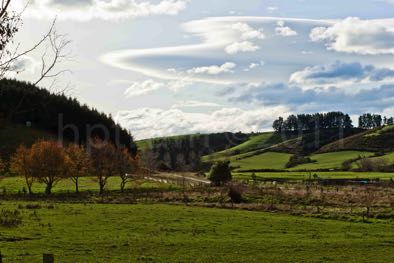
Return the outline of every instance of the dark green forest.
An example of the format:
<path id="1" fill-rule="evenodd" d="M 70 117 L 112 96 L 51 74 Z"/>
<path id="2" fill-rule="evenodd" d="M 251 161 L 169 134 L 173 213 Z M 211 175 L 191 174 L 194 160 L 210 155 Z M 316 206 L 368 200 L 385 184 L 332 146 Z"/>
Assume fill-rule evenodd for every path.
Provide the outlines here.
<path id="1" fill-rule="evenodd" d="M 82 105 L 76 98 L 69 97 L 64 94 L 55 94 L 45 89 L 39 88 L 26 82 L 7 79 L 2 79 L 0 82 L 0 119 L 4 119 L 13 123 L 32 126 L 34 128 L 45 130 L 67 141 L 75 142 L 79 144 L 85 144 L 90 138 L 97 137 L 104 139 L 108 138 L 115 145 L 127 147 L 134 156 L 137 152 L 137 147 L 130 132 L 123 128 L 112 119 L 113 118 L 86 105 Z"/>

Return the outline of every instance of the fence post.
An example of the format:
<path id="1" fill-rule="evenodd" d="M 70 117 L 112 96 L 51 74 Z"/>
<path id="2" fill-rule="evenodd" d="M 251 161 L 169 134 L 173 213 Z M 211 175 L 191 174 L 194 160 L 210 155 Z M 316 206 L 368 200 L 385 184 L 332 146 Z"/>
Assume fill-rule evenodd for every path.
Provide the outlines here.
<path id="1" fill-rule="evenodd" d="M 52 254 L 43 254 L 43 263 L 54 263 L 54 255 Z"/>

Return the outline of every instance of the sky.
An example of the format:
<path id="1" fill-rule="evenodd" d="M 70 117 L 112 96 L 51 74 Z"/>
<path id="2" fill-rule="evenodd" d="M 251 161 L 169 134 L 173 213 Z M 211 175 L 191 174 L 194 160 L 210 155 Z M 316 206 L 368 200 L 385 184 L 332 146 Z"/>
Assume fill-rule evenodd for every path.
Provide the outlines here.
<path id="1" fill-rule="evenodd" d="M 55 85 L 50 85 L 49 81 L 41 83 L 42 87 L 56 90 L 67 86 L 66 92 L 80 101 L 111 115 L 138 139 L 182 134 L 230 131 L 257 132 L 271 130 L 272 121 L 278 117 L 296 113 L 308 113 L 334 111 L 343 111 L 351 115 L 356 125 L 357 115 L 368 111 L 394 117 L 394 0 L 247 0 L 32 0 L 23 14 L 23 25 L 16 38 L 23 48 L 29 48 L 47 31 L 53 18 L 57 16 L 57 31 L 72 41 L 69 47 L 69 59 L 58 65 L 56 70 L 67 69 L 71 71 L 61 75 Z M 24 71 L 15 77 L 33 82 L 39 73 L 42 49 L 23 57 Z M 26 4 L 26 0 L 15 0 L 13 8 L 19 10 Z"/>

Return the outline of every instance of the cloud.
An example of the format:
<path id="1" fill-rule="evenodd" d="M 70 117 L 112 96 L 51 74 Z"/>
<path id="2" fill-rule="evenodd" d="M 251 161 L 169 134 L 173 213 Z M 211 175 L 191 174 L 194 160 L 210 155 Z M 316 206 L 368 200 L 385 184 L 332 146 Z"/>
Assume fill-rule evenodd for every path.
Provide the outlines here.
<path id="1" fill-rule="evenodd" d="M 230 44 L 225 47 L 225 51 L 229 54 L 235 54 L 243 52 L 254 52 L 261 48 L 260 47 L 254 43 L 248 40 L 256 40 L 260 39 L 260 40 L 265 38 L 265 35 L 263 33 L 263 29 L 255 29 L 246 23 L 240 22 L 239 22 L 232 25 L 232 30 L 238 31 L 240 32 L 240 36 L 238 37 L 240 41 L 237 41 Z"/>
<path id="2" fill-rule="evenodd" d="M 353 114 L 360 114 L 364 112 L 380 112 L 386 108 L 392 107 L 394 100 L 394 85 L 390 84 L 382 85 L 378 87 L 358 90 L 353 92 L 349 92 L 343 89 L 332 87 L 327 89 L 321 90 L 310 89 L 306 90 L 297 86 L 292 86 L 282 83 L 276 83 L 272 84 L 264 84 L 246 87 L 241 91 L 237 93 L 228 91 L 227 95 L 229 102 L 234 103 L 251 104 L 269 106 L 283 105 L 291 111 L 296 112 L 306 112 L 327 111 L 338 110 Z"/>
<path id="3" fill-rule="evenodd" d="M 219 66 L 215 65 L 209 66 L 200 67 L 196 67 L 187 71 L 190 74 L 203 74 L 216 75 L 224 73 L 229 73 L 233 72 L 232 69 L 236 68 L 236 64 L 231 62 L 227 62 Z"/>
<path id="4" fill-rule="evenodd" d="M 241 39 L 244 40 L 260 39 L 264 39 L 265 37 L 265 35 L 263 33 L 263 29 L 255 29 L 246 23 L 239 22 L 232 25 L 232 29 L 241 32 Z"/>
<path id="5" fill-rule="evenodd" d="M 290 77 L 289 83 L 301 85 L 333 85 L 350 84 L 364 82 L 375 82 L 394 79 L 394 70 L 383 68 L 377 68 L 372 65 L 363 65 L 357 62 L 353 63 L 344 63 L 337 60 L 335 63 L 327 65 L 308 67 L 300 71 L 293 73 Z"/>
<path id="6" fill-rule="evenodd" d="M 178 103 L 173 105 L 171 108 L 193 108 L 210 107 L 219 107 L 223 105 L 221 105 L 216 103 L 200 101 L 192 100 L 187 100 L 189 101 L 184 101 L 178 102 Z"/>
<path id="7" fill-rule="evenodd" d="M 16 60 L 11 63 L 10 67 L 6 73 L 7 78 L 13 78 L 18 77 L 16 76 L 20 74 L 29 75 L 34 75 L 37 71 L 39 66 L 40 66 L 38 61 L 36 61 L 33 57 L 25 55 L 23 55 Z"/>
<path id="8" fill-rule="evenodd" d="M 67 19 L 81 21 L 87 21 L 93 19 L 115 20 L 139 17 L 154 15 L 175 15 L 185 9 L 189 0 L 165 0 L 155 1 L 145 0 L 141 1 L 131 0 L 42 0 L 40 1 L 31 1 L 24 15 L 40 19 L 57 17 L 60 19 Z M 16 10 L 21 10 L 26 3 L 22 0 L 16 2 Z"/>
<path id="9" fill-rule="evenodd" d="M 278 11 L 280 9 L 278 7 L 274 6 L 269 6 L 268 8 L 267 6 L 267 11 L 272 12 Z"/>
<path id="10" fill-rule="evenodd" d="M 133 82 L 130 87 L 126 90 L 124 94 L 129 98 L 134 97 L 145 95 L 161 88 L 165 85 L 161 82 L 157 82 L 151 79 L 140 82 Z"/>
<path id="11" fill-rule="evenodd" d="M 311 30 L 310 35 L 310 39 L 315 42 L 322 41 L 326 42 L 327 49 L 339 52 L 354 53 L 367 55 L 390 54 L 394 54 L 394 19 L 374 20 L 364 20 L 354 17 L 350 17 L 338 22 L 333 25 L 328 27 L 316 27 Z"/>
<path id="12" fill-rule="evenodd" d="M 182 32 L 189 36 L 188 44 L 150 48 L 116 50 L 101 56 L 101 61 L 115 67 L 140 73 L 150 77 L 168 80 L 176 80 L 183 79 L 187 81 L 226 85 L 247 81 L 260 82 L 266 76 L 272 76 L 290 71 L 286 68 L 298 63 L 293 61 L 295 54 L 300 52 L 299 45 L 305 48 L 313 44 L 306 38 L 302 38 L 297 46 L 283 41 L 277 44 L 277 39 L 272 32 L 277 25 L 278 18 L 266 17 L 253 17 L 249 16 L 235 17 L 211 17 L 187 22 L 181 25 Z M 212 75 L 206 74 L 188 74 L 187 70 L 207 65 L 217 65 L 229 59 L 230 53 L 232 62 L 238 65 L 244 65 L 256 63 L 256 58 L 266 61 L 276 61 L 271 64 L 278 68 L 272 69 L 268 66 L 264 70 L 275 70 L 275 72 L 268 72 L 264 75 L 249 71 L 246 75 L 242 69 L 231 74 Z M 284 23 L 301 28 L 307 33 L 312 27 L 332 25 L 331 21 L 302 19 L 280 18 Z M 265 34 L 261 28 L 269 28 Z M 286 55 L 286 61 L 282 58 Z"/>
<path id="13" fill-rule="evenodd" d="M 174 92 L 178 92 L 194 84 L 193 83 L 193 82 L 186 80 L 181 79 L 179 80 L 171 81 L 167 82 L 167 85 L 168 89 Z"/>
<path id="14" fill-rule="evenodd" d="M 243 52 L 254 52 L 260 49 L 260 47 L 251 42 L 247 41 L 242 41 L 244 42 L 235 42 L 225 47 L 225 51 L 229 54 L 235 54 Z"/>
<path id="15" fill-rule="evenodd" d="M 185 112 L 179 109 L 171 109 L 167 110 L 152 108 L 145 108 L 127 111 L 119 111 L 116 116 L 116 121 L 125 127 L 132 129 L 134 136 L 139 139 L 181 134 L 223 132 L 225 131 L 234 132 L 242 131 L 246 132 L 270 130 L 272 122 L 277 116 L 289 114 L 288 108 L 281 106 L 263 107 L 253 110 L 245 110 L 238 108 L 224 108 L 208 113 L 193 113 Z"/>
<path id="16" fill-rule="evenodd" d="M 298 35 L 297 32 L 290 28 L 291 27 L 285 26 L 285 21 L 278 21 L 277 23 L 277 27 L 275 29 L 276 34 L 285 37 L 296 36 Z"/>

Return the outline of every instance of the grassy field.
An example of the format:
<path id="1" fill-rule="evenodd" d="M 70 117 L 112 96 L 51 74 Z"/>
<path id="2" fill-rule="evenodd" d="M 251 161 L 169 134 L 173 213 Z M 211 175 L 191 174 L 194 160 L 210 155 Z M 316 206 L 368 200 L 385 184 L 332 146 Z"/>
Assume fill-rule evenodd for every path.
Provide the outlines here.
<path id="1" fill-rule="evenodd" d="M 23 177 L 0 177 L 0 191 L 5 191 L 9 194 L 15 194 L 19 192 L 23 193 L 23 187 L 26 187 L 25 182 Z M 141 180 L 136 180 L 126 184 L 126 189 L 131 189 L 136 187 L 141 188 L 158 189 L 156 188 L 165 189 L 174 189 L 178 187 L 176 185 L 172 185 L 156 182 L 152 182 Z M 99 186 L 96 177 L 85 177 L 81 178 L 80 177 L 79 188 L 80 191 L 86 191 L 99 192 Z M 61 192 L 75 192 L 75 186 L 71 179 L 65 179 L 56 184 L 53 190 L 54 193 Z M 108 180 L 106 190 L 119 190 L 121 181 L 119 177 L 110 177 Z M 33 185 L 32 189 L 34 193 L 45 193 L 45 185 L 35 182 Z"/>
<path id="2" fill-rule="evenodd" d="M 289 160 L 291 156 L 291 154 L 283 153 L 268 152 L 239 160 L 235 160 L 231 162 L 231 165 L 235 167 L 239 167 L 238 170 L 261 169 L 285 169 L 285 165 Z"/>
<path id="3" fill-rule="evenodd" d="M 42 203 L 35 209 L 26 209 L 27 202 L 7 202 L 1 202 L 0 209 L 19 210 L 22 217 L 22 224 L 13 228 L 1 226 L 0 246 L 4 262 L 41 262 L 42 254 L 49 252 L 55 254 L 56 262 L 328 262 L 392 262 L 394 258 L 393 254 L 394 226 L 391 222 L 353 223 L 323 219 L 310 218 L 259 212 L 205 208 L 195 208 L 184 206 L 154 205 L 76 204 L 50 204 Z"/>
<path id="4" fill-rule="evenodd" d="M 368 157 L 374 154 L 370 152 L 350 151 L 341 151 L 339 152 L 334 152 L 318 154 L 314 154 L 309 157 L 317 162 L 312 163 L 304 164 L 294 167 L 289 170 L 302 170 L 329 169 L 341 168 L 341 166 L 344 161 L 356 158 L 359 156 L 363 156 Z"/>
<path id="5" fill-rule="evenodd" d="M 319 178 L 324 179 L 355 179 L 359 178 L 366 179 L 374 179 L 378 178 L 384 180 L 394 179 L 394 173 L 366 172 L 338 172 L 334 171 L 330 172 L 298 172 L 294 171 L 292 172 L 258 172 L 254 174 L 259 178 L 264 179 L 275 179 L 298 180 L 302 180 L 309 179 L 315 173 Z M 241 180 L 251 180 L 252 172 L 235 172 L 233 174 L 234 178 Z"/>

